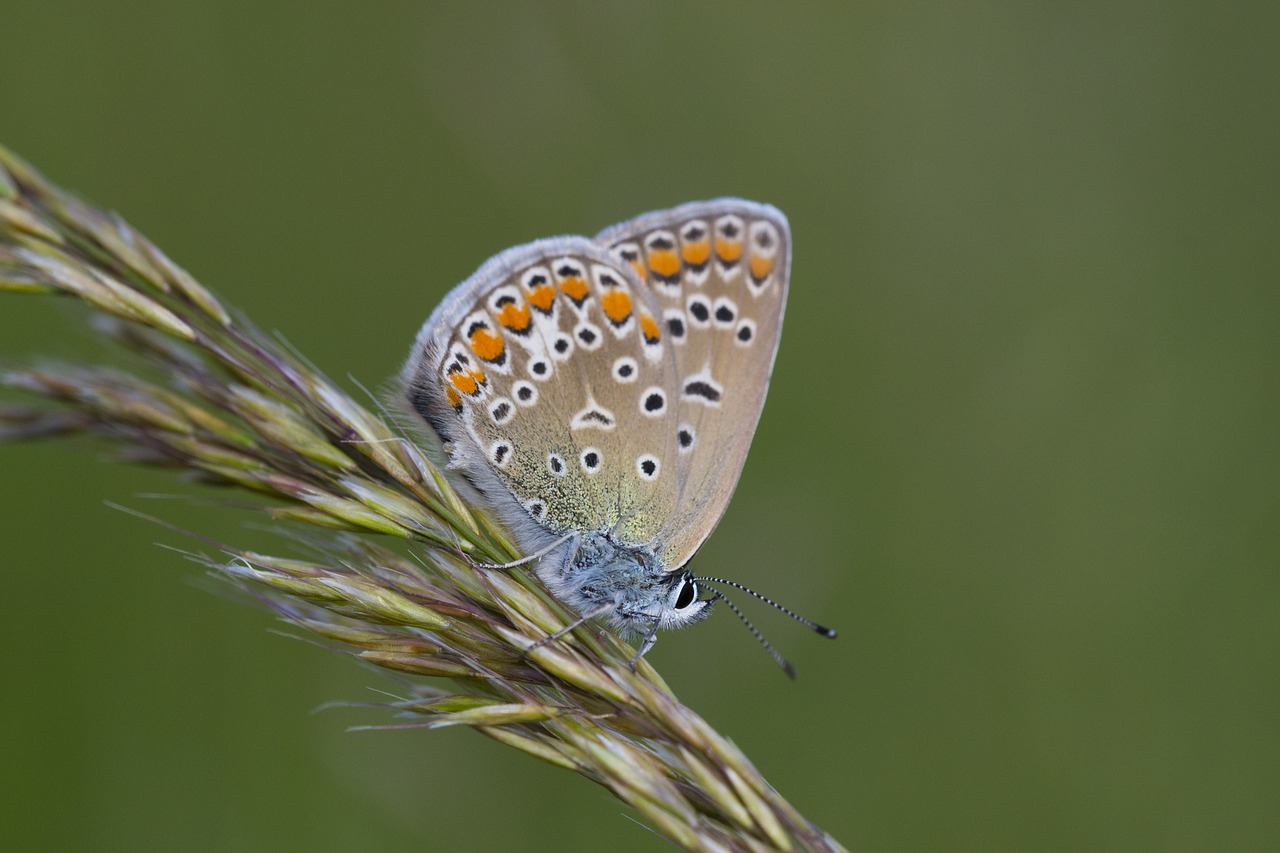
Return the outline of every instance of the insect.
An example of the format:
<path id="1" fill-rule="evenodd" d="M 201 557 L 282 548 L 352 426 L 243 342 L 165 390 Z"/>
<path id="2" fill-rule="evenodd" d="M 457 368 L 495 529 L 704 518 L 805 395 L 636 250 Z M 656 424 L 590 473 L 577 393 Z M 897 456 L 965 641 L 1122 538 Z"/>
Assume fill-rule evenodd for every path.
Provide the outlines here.
<path id="1" fill-rule="evenodd" d="M 721 592 L 702 598 L 700 583 L 717 582 L 745 590 L 828 637 L 836 634 L 729 580 L 696 577 L 687 565 L 722 517 L 740 475 L 764 402 L 779 340 L 788 287 L 791 245 L 787 218 L 773 206 L 725 197 L 650 213 L 602 231 L 594 238 L 567 236 L 539 240 L 501 252 L 453 290 L 422 326 L 402 373 L 405 400 L 446 445 L 451 465 L 482 493 L 528 557 L 510 566 L 537 559 L 539 579 L 582 617 L 569 628 L 601 616 L 626 636 L 641 636 L 636 661 L 654 645 L 658 630 L 688 625 L 705 618 L 716 600 L 725 600 L 789 674 L 792 669 Z"/>

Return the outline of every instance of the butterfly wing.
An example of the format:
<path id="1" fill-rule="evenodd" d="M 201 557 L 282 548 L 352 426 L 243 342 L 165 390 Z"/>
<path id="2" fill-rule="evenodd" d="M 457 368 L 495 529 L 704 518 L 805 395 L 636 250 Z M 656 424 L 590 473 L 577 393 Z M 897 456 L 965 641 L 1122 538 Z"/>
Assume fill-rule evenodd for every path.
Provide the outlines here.
<path id="1" fill-rule="evenodd" d="M 789 278 L 790 234 L 786 217 L 774 207 L 738 199 L 720 199 L 649 214 L 605 230 L 595 238 L 646 283 L 658 302 L 663 329 L 674 356 L 679 493 L 655 543 L 664 565 L 674 568 L 687 562 L 722 517 L 739 477 L 763 406 L 780 335 Z"/>
<path id="2" fill-rule="evenodd" d="M 678 495 L 676 401 L 664 381 L 675 375 L 674 353 L 659 326 L 660 308 L 644 282 L 597 243 L 580 236 L 541 240 L 500 253 L 452 291 L 424 325 L 402 374 L 407 402 L 449 445 L 452 467 L 460 468 L 487 497 L 529 552 L 567 531 L 609 531 L 620 545 L 651 543 L 669 516 Z"/>

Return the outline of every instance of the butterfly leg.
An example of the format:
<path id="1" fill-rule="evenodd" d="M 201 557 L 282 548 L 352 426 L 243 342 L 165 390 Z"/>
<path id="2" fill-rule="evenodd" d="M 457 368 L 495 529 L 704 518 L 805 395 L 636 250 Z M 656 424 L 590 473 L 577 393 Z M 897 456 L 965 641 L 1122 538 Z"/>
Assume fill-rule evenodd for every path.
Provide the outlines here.
<path id="1" fill-rule="evenodd" d="M 573 621 L 565 627 L 535 642 L 524 650 L 525 655 L 534 650 L 565 636 L 581 625 L 608 612 L 614 606 L 610 603 L 602 606 L 584 615 Z"/>
<path id="2" fill-rule="evenodd" d="M 532 562 L 550 553 L 565 543 L 580 536 L 579 532 L 573 531 L 557 539 L 545 547 L 526 557 L 503 564 L 471 563 L 474 568 L 485 570 L 504 570 L 518 567 Z"/>
<path id="3" fill-rule="evenodd" d="M 635 671 L 639 661 L 656 643 L 658 628 L 658 621 L 655 616 L 652 628 L 645 634 L 637 652 L 631 660 L 630 665 L 633 672 Z"/>

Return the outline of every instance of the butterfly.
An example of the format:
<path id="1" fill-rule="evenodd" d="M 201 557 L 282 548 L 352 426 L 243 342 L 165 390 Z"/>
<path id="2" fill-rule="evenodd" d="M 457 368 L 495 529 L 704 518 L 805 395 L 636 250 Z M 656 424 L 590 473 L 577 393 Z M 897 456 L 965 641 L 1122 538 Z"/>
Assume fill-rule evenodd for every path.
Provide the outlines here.
<path id="1" fill-rule="evenodd" d="M 581 616 L 571 627 L 601 616 L 625 636 L 643 636 L 636 660 L 654 646 L 658 630 L 689 625 L 706 617 L 722 593 L 702 598 L 699 583 L 719 580 L 786 609 L 735 582 L 694 576 L 687 565 L 720 520 L 737 483 L 762 409 L 780 337 L 789 280 L 791 237 L 786 217 L 772 206 L 731 197 L 646 214 L 606 229 L 592 239 L 573 235 L 542 239 L 501 252 L 448 294 L 422 327 L 402 372 L 403 399 L 444 442 L 450 462 L 479 491 L 510 530 L 546 587 Z M 802 619 L 820 633 L 835 633 Z"/>

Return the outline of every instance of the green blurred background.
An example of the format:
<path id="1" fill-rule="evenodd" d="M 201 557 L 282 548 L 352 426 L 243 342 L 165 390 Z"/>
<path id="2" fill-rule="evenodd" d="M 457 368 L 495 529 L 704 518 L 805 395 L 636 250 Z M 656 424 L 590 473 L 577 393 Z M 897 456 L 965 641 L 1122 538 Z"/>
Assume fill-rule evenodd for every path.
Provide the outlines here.
<path id="1" fill-rule="evenodd" d="M 786 797 L 853 849 L 1271 850 L 1280 846 L 1280 610 L 1278 490 L 1280 16 L 1274 3 L 915 4 L 350 4 L 8 2 L 0 10 L 0 139 L 60 183 L 118 211 L 225 298 L 284 335 L 332 375 L 375 385 L 395 372 L 419 324 L 443 294 L 496 250 L 543 235 L 588 232 L 648 209 L 726 193 L 767 200 L 790 215 L 795 243 L 792 295 L 774 384 L 740 490 L 698 568 L 750 583 L 842 632 L 831 644 L 755 607 L 750 612 L 802 673 L 791 685 L 729 614 L 660 642 L 652 657 L 685 701 L 738 742 Z M 135 496 L 191 491 L 159 473 L 128 470 L 87 444 L 0 446 L 3 571 L 0 833 L 14 849 L 363 850 L 664 848 L 601 789 L 465 731 L 345 733 L 347 725 L 384 721 L 376 710 L 310 711 L 330 699 L 376 700 L 388 681 L 340 656 L 268 633 L 270 616 L 221 597 L 194 567 L 152 543 L 188 543 L 102 505 L 116 499 L 245 544 L 273 544 L 252 516 Z M 82 315 L 49 298 L 0 298 L 0 356 L 108 356 L 82 330 Z"/>

